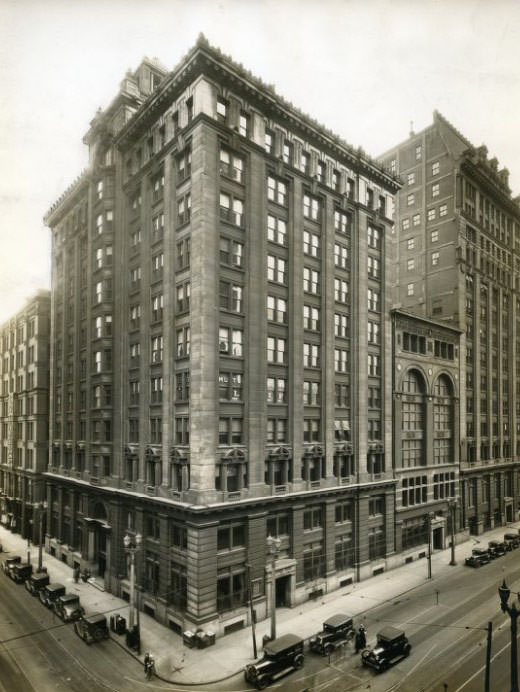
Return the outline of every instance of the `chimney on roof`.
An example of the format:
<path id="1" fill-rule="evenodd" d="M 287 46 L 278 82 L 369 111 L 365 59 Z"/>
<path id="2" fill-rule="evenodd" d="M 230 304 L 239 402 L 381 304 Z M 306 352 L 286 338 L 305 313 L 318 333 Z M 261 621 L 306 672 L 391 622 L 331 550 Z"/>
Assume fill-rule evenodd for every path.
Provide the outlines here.
<path id="1" fill-rule="evenodd" d="M 409 136 L 412 137 L 415 135 L 415 134 L 413 126 L 413 120 L 411 120 L 410 123 L 410 129 Z"/>

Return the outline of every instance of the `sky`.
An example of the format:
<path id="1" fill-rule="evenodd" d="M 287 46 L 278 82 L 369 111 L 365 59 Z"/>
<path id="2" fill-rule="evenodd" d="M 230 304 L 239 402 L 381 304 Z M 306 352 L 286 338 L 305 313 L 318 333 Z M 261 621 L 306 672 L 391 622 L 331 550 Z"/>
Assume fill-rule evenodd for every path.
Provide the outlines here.
<path id="1" fill-rule="evenodd" d="M 0 0 L 0 324 L 13 315 L 38 288 L 50 288 L 50 233 L 42 221 L 46 211 L 87 165 L 87 147 L 81 142 L 97 109 L 109 105 L 128 69 L 136 69 L 143 56 L 156 57 L 171 70 L 204 32 L 209 42 L 277 89 L 278 93 L 351 144 L 375 156 L 407 138 L 411 127 L 417 132 L 430 124 L 436 108 L 476 146 L 486 143 L 490 155 L 508 168 L 514 197 L 520 193 L 520 0 L 276 0 Z"/>

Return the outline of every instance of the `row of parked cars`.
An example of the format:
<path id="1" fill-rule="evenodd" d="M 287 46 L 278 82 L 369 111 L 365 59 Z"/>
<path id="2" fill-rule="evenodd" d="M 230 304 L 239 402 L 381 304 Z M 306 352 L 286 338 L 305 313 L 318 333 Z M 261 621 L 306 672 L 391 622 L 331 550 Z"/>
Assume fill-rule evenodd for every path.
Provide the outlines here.
<path id="1" fill-rule="evenodd" d="M 489 541 L 487 548 L 474 548 L 471 555 L 465 559 L 466 566 L 475 567 L 480 567 L 499 557 L 504 556 L 507 552 L 515 549 L 520 546 L 520 528 L 517 533 L 510 532 L 504 534 L 504 541 L 495 540 Z"/>
<path id="2" fill-rule="evenodd" d="M 45 567 L 34 573 L 32 564 L 22 562 L 21 556 L 10 556 L 3 562 L 2 567 L 5 574 L 18 584 L 24 583 L 28 592 L 39 599 L 43 605 L 52 610 L 65 622 L 73 622 L 75 631 L 87 644 L 109 638 L 109 631 L 106 616 L 100 615 L 86 616 L 78 595 L 66 592 L 66 587 L 59 583 L 51 583 L 50 576 Z"/>
<path id="3" fill-rule="evenodd" d="M 301 668 L 304 664 L 304 652 L 305 644 L 302 638 L 293 634 L 286 634 L 279 638 L 264 644 L 264 654 L 261 659 L 246 666 L 244 673 L 245 680 L 259 689 L 264 689 L 274 681 L 292 670 Z M 363 664 L 381 672 L 409 655 L 411 646 L 403 630 L 392 627 L 386 627 L 378 632 L 376 646 L 371 649 L 363 649 L 361 656 Z M 338 613 L 323 623 L 323 629 L 309 640 L 309 650 L 322 655 L 329 655 L 337 648 L 344 645 L 356 636 L 352 617 Z"/>

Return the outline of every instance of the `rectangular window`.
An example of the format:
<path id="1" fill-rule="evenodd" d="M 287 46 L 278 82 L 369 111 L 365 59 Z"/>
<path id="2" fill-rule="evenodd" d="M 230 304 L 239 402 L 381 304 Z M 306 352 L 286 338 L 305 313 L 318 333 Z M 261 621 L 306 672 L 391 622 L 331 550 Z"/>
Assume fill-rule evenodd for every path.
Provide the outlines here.
<path id="1" fill-rule="evenodd" d="M 287 403 L 286 394 L 286 378 L 267 377 L 266 391 L 267 403 L 277 404 Z"/>
<path id="2" fill-rule="evenodd" d="M 440 169 L 440 165 L 439 162 L 434 162 L 432 165 L 432 175 L 436 175 L 438 174 Z"/>
<path id="3" fill-rule="evenodd" d="M 286 364 L 286 339 L 278 337 L 267 337 L 267 361 L 272 363 Z"/>
<path id="4" fill-rule="evenodd" d="M 431 232 L 431 242 L 434 243 L 438 241 L 439 239 L 439 231 L 437 230 L 435 230 Z"/>
<path id="5" fill-rule="evenodd" d="M 334 281 L 334 295 L 335 301 L 341 303 L 346 304 L 348 301 L 348 292 L 349 288 L 348 283 L 346 280 L 335 278 Z"/>
<path id="6" fill-rule="evenodd" d="M 152 217 L 152 232 L 156 239 L 164 234 L 164 213 L 160 213 Z"/>
<path id="7" fill-rule="evenodd" d="M 266 442 L 271 444 L 287 442 L 287 421 L 285 418 L 267 418 Z"/>
<path id="8" fill-rule="evenodd" d="M 177 336 L 176 342 L 177 344 L 176 352 L 178 358 L 189 356 L 190 352 L 190 327 L 186 326 L 177 330 L 176 336 Z"/>
<path id="9" fill-rule="evenodd" d="M 378 312 L 380 308 L 380 296 L 379 292 L 374 289 L 368 288 L 367 293 L 368 306 L 368 310 Z"/>
<path id="10" fill-rule="evenodd" d="M 287 188 L 286 183 L 272 176 L 268 176 L 267 183 L 267 196 L 269 200 L 285 207 L 287 203 Z"/>
<path id="11" fill-rule="evenodd" d="M 335 231 L 343 234 L 347 234 L 350 230 L 350 216 L 346 212 L 335 209 L 334 214 L 334 225 Z"/>
<path id="12" fill-rule="evenodd" d="M 348 351 L 344 349 L 340 349 L 336 348 L 334 351 L 334 366 L 335 372 L 348 372 Z"/>
<path id="13" fill-rule="evenodd" d="M 240 113 L 239 118 L 239 134 L 244 137 L 249 137 L 250 122 L 250 116 L 244 113 Z"/>
<path id="14" fill-rule="evenodd" d="M 442 217 L 447 215 L 447 205 L 445 204 L 439 206 L 439 216 Z"/>
<path id="15" fill-rule="evenodd" d="M 439 252 L 433 252 L 431 256 L 431 260 L 432 266 L 437 266 L 439 262 L 439 258 L 440 254 Z"/>
<path id="16" fill-rule="evenodd" d="M 244 160 L 239 156 L 226 149 L 220 149 L 220 173 L 238 182 L 242 183 L 244 179 Z"/>
<path id="17" fill-rule="evenodd" d="M 414 237 L 407 239 L 407 250 L 413 250 L 415 247 L 415 237 Z"/>
<path id="18" fill-rule="evenodd" d="M 279 257 L 272 255 L 268 254 L 267 259 L 267 277 L 269 281 L 281 284 L 285 284 L 286 280 L 286 264 L 285 260 Z"/>
<path id="19" fill-rule="evenodd" d="M 344 314 L 335 313 L 334 318 L 334 323 L 335 327 L 334 330 L 335 336 L 346 338 L 348 337 L 348 316 Z"/>
<path id="20" fill-rule="evenodd" d="M 282 245 L 286 244 L 287 229 L 286 228 L 286 222 L 283 220 L 271 215 L 268 215 L 268 240 L 277 244 Z"/>
<path id="21" fill-rule="evenodd" d="M 416 173 L 412 172 L 407 175 L 407 181 L 408 185 L 413 185 L 415 182 L 415 174 Z"/>
<path id="22" fill-rule="evenodd" d="M 381 249 L 381 235 L 379 230 L 371 226 L 368 226 L 367 235 L 367 239 L 368 247 L 375 249 Z"/>
<path id="23" fill-rule="evenodd" d="M 428 221 L 430 221 L 435 220 L 436 216 L 436 209 L 434 208 L 430 209 L 429 209 L 427 213 L 427 217 Z"/>
<path id="24" fill-rule="evenodd" d="M 269 296 L 268 294 L 267 299 L 267 320 L 277 322 L 283 324 L 287 323 L 287 301 L 279 297 Z"/>
<path id="25" fill-rule="evenodd" d="M 177 224 L 181 225 L 185 224 L 189 222 L 191 218 L 191 195 L 192 194 L 188 193 L 177 200 Z"/>
<path id="26" fill-rule="evenodd" d="M 348 267 L 348 249 L 346 246 L 336 243 L 334 245 L 334 265 L 340 268 L 347 269 Z"/>
<path id="27" fill-rule="evenodd" d="M 367 358 L 368 362 L 368 376 L 378 376 L 381 374 L 380 369 L 380 356 L 373 354 L 368 354 Z"/>
<path id="28" fill-rule="evenodd" d="M 317 294 L 319 293 L 319 272 L 315 270 L 308 267 L 303 267 L 303 290 L 308 293 Z"/>
<path id="29" fill-rule="evenodd" d="M 304 218 L 310 219 L 315 221 L 319 221 L 321 208 L 320 202 L 318 199 L 307 194 L 304 194 L 303 201 L 303 212 Z"/>
<path id="30" fill-rule="evenodd" d="M 413 271 L 415 268 L 415 259 L 413 258 L 411 258 L 407 260 L 407 271 Z"/>
<path id="31" fill-rule="evenodd" d="M 407 206 L 412 206 L 415 202 L 415 197 L 413 193 L 412 193 L 407 196 Z"/>
<path id="32" fill-rule="evenodd" d="M 284 141 L 282 149 L 282 158 L 284 163 L 288 165 L 292 165 L 293 151 L 293 145 L 288 141 Z"/>
<path id="33" fill-rule="evenodd" d="M 243 377 L 241 373 L 229 372 L 220 372 L 218 381 L 219 387 L 219 397 L 221 400 L 232 401 L 242 401 L 242 379 Z"/>
<path id="34" fill-rule="evenodd" d="M 303 424 L 303 442 L 316 442 L 320 440 L 320 421 L 317 419 L 304 419 Z"/>
<path id="35" fill-rule="evenodd" d="M 369 255 L 367 258 L 367 268 L 368 276 L 374 279 L 380 279 L 380 260 Z"/>
<path id="36" fill-rule="evenodd" d="M 302 151 L 300 157 L 300 165 L 299 167 L 300 171 L 307 175 L 309 175 L 310 171 L 310 154 L 306 152 Z"/>
<path id="37" fill-rule="evenodd" d="M 303 363 L 304 367 L 311 367 L 315 368 L 319 367 L 320 363 L 320 348 L 318 344 L 304 343 L 303 346 Z"/>
<path id="38" fill-rule="evenodd" d="M 271 130 L 266 129 L 264 136 L 264 147 L 266 151 L 270 154 L 274 154 L 274 134 Z"/>
<path id="39" fill-rule="evenodd" d="M 303 233 L 303 253 L 310 256 L 319 257 L 320 251 L 320 237 L 316 234 L 305 231 Z"/>
<path id="40" fill-rule="evenodd" d="M 420 214 L 414 214 L 412 218 L 413 226 L 419 226 L 421 221 L 420 220 Z"/>
<path id="41" fill-rule="evenodd" d="M 219 281 L 220 308 L 232 311 L 233 312 L 242 312 L 243 290 L 242 286 L 226 281 Z"/>
<path id="42" fill-rule="evenodd" d="M 234 267 L 243 267 L 244 246 L 243 243 L 229 239 L 230 238 L 220 237 L 220 259 L 221 263 Z"/>
<path id="43" fill-rule="evenodd" d="M 307 305 L 303 305 L 303 323 L 304 329 L 314 330 L 318 330 L 320 326 L 320 311 L 318 307 Z"/>
<path id="44" fill-rule="evenodd" d="M 406 218 L 402 220 L 402 229 L 403 231 L 407 231 L 410 227 L 410 222 L 409 218 Z"/>
<path id="45" fill-rule="evenodd" d="M 437 183 L 432 185 L 432 197 L 434 197 L 439 196 L 440 192 L 440 185 Z"/>
<path id="46" fill-rule="evenodd" d="M 243 422 L 242 418 L 235 418 L 221 417 L 219 420 L 219 444 L 224 445 L 243 444 Z"/>
<path id="47" fill-rule="evenodd" d="M 380 344 L 380 329 L 379 324 L 369 321 L 367 322 L 368 338 L 368 343 L 373 344 Z"/>

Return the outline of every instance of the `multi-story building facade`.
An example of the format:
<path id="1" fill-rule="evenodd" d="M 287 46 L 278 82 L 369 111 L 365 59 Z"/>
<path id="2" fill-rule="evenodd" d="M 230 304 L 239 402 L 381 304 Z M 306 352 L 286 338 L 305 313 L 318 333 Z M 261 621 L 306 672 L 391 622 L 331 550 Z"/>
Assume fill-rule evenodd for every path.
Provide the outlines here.
<path id="1" fill-rule="evenodd" d="M 29 300 L 22 309 L 0 327 L 0 519 L 3 524 L 26 538 L 37 540 L 39 536 L 32 524 L 40 519 L 40 513 L 34 507 L 45 499 L 45 482 L 42 474 L 47 469 L 48 453 L 49 342 L 50 338 L 50 292 L 41 290 Z"/>
<path id="2" fill-rule="evenodd" d="M 393 345 L 394 361 L 394 447 L 393 454 L 396 485 L 395 522 L 396 526 L 396 551 L 403 561 L 425 556 L 429 541 L 433 549 L 444 549 L 455 533 L 462 541 L 465 537 L 455 510 L 459 504 L 460 446 L 459 406 L 460 394 L 460 329 L 395 308 L 392 313 L 394 341 Z"/>
<path id="3" fill-rule="evenodd" d="M 486 146 L 476 148 L 442 116 L 436 111 L 432 125 L 384 154 L 382 161 L 403 178 L 404 186 L 398 194 L 396 224 L 397 306 L 461 329 L 461 364 L 460 411 L 461 445 L 460 466 L 461 522 L 474 534 L 517 518 L 520 505 L 519 467 L 520 441 L 520 329 L 520 215 L 519 198 L 512 199 L 507 169 L 499 170 L 497 159 L 488 159 Z"/>
<path id="4" fill-rule="evenodd" d="M 269 87 L 201 40 L 170 74 L 149 59 L 126 76 L 114 101 L 96 116 L 85 139 L 90 151 L 90 167 L 46 214 L 53 236 L 51 408 L 47 548 L 71 563 L 86 565 L 115 593 L 129 594 L 128 571 L 122 542 L 125 533 L 142 533 L 143 543 L 136 561 L 142 608 L 176 630 L 204 625 L 222 634 L 248 622 L 245 604 L 249 586 L 259 619 L 265 615 L 267 586 L 275 578 L 277 605 L 291 605 L 386 568 L 395 554 L 392 449 L 391 264 L 393 197 L 400 185 L 396 178 L 283 100 Z M 279 553 L 267 558 L 267 536 L 280 538 Z"/>

